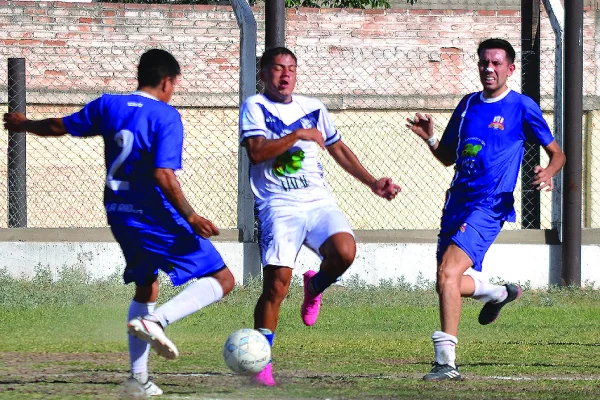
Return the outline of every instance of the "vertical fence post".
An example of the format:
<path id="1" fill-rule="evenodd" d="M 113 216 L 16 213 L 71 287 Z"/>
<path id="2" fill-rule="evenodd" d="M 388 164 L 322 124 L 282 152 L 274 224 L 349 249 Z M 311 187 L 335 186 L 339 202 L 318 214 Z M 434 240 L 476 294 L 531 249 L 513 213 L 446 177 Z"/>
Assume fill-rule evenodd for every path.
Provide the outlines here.
<path id="1" fill-rule="evenodd" d="M 581 270 L 582 200 L 582 135 L 583 83 L 583 0 L 567 0 L 565 4 L 565 60 L 569 61 L 565 63 L 564 122 L 564 150 L 566 157 L 566 163 L 564 171 L 564 228 L 562 276 L 565 285 L 581 286 Z"/>
<path id="2" fill-rule="evenodd" d="M 8 134 L 8 160 L 7 164 L 8 188 L 8 227 L 12 228 L 17 227 L 27 227 L 26 165 L 26 139 L 25 132 L 14 132 L 10 131 Z M 8 112 L 26 113 L 26 93 L 25 58 L 8 58 Z"/>
<path id="3" fill-rule="evenodd" d="M 285 23 L 286 15 L 285 0 L 266 0 L 265 5 L 265 49 L 277 47 L 285 46 Z"/>
<path id="4" fill-rule="evenodd" d="M 521 9 L 522 21 L 521 39 L 522 59 L 522 92 L 533 99 L 539 106 L 540 102 L 540 1 L 522 1 Z M 531 183 L 534 176 L 534 167 L 540 164 L 540 150 L 538 146 L 527 143 L 521 171 L 522 203 L 522 229 L 540 229 L 541 222 L 540 213 L 540 192 L 532 188 Z"/>
<path id="5" fill-rule="evenodd" d="M 555 61 L 554 72 L 555 76 L 554 91 L 554 116 L 553 120 L 554 130 L 554 137 L 560 148 L 563 149 L 563 124 L 564 112 L 563 114 L 564 101 L 563 97 L 564 87 L 563 69 L 564 63 L 564 8 L 560 0 L 543 0 L 544 7 L 549 18 L 555 37 Z M 562 221 L 563 211 L 563 173 L 562 170 L 554 177 L 554 189 L 552 193 L 552 218 L 551 225 L 553 230 L 557 232 L 559 240 L 562 244 L 563 238 L 563 225 Z M 560 245 L 555 246 L 553 244 L 550 248 L 550 284 L 556 285 L 560 285 L 562 280 L 562 249 Z"/>
<path id="6" fill-rule="evenodd" d="M 250 162 L 246 150 L 240 146 L 238 150 L 238 196 L 237 219 L 240 232 L 240 239 L 243 243 L 243 281 L 261 276 L 261 261 L 259 249 L 256 240 L 254 225 L 254 198 L 250 186 L 249 173 Z M 240 71 L 239 98 L 240 106 L 249 96 L 256 94 L 256 54 L 257 32 L 256 22 L 251 9 L 245 0 L 230 0 L 240 29 Z"/>

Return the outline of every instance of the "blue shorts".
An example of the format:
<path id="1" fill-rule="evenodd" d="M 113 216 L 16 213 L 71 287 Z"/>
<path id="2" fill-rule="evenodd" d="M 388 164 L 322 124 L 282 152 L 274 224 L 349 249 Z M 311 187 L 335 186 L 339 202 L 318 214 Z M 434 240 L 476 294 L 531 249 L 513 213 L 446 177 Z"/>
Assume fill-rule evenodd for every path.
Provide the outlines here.
<path id="1" fill-rule="evenodd" d="M 441 262 L 443 255 L 450 244 L 454 243 L 468 255 L 473 263 L 473 268 L 478 271 L 482 271 L 482 263 L 486 253 L 491 245 L 499 234 L 505 221 L 497 219 L 479 210 L 474 210 L 469 212 L 450 216 L 445 214 L 442 218 L 442 226 L 438 236 L 437 259 L 438 263 Z"/>
<path id="2" fill-rule="evenodd" d="M 176 235 L 164 232 L 159 232 L 146 228 L 119 225 L 110 227 L 122 250 L 127 264 L 123 275 L 124 283 L 134 282 L 140 286 L 148 286 L 156 280 L 159 270 L 163 271 L 168 275 L 175 286 L 181 285 L 192 279 L 209 275 L 224 268 L 225 264 L 221 256 L 210 241 L 192 233 L 181 233 Z"/>

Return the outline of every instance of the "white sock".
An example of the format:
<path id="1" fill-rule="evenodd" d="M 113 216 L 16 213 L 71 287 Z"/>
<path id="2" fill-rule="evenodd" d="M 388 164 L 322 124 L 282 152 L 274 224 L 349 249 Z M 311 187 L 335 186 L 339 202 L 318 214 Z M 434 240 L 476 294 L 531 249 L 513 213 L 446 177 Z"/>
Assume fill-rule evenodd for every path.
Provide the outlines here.
<path id="1" fill-rule="evenodd" d="M 211 277 L 202 278 L 191 284 L 176 296 L 149 314 L 155 319 L 164 327 L 201 309 L 219 300 L 223 297 L 223 289 L 217 280 Z"/>
<path id="2" fill-rule="evenodd" d="M 505 300 L 508 294 L 505 285 L 494 285 L 483 279 L 470 275 L 474 279 L 475 289 L 472 298 L 484 302 L 500 302 Z"/>
<path id="3" fill-rule="evenodd" d="M 148 343 L 131 335 L 128 335 L 128 343 L 130 358 L 131 375 L 141 383 L 146 383 L 148 379 L 148 359 L 150 347 Z M 128 313 L 128 321 L 129 321 L 137 317 L 144 316 L 151 312 L 155 309 L 156 303 L 139 303 L 132 300 Z"/>
<path id="4" fill-rule="evenodd" d="M 454 368 L 456 368 L 455 361 L 456 358 L 455 347 L 458 341 L 456 337 L 441 331 L 435 331 L 432 336 L 432 340 L 434 345 L 434 349 L 436 358 L 436 362 L 441 365 L 448 364 Z"/>

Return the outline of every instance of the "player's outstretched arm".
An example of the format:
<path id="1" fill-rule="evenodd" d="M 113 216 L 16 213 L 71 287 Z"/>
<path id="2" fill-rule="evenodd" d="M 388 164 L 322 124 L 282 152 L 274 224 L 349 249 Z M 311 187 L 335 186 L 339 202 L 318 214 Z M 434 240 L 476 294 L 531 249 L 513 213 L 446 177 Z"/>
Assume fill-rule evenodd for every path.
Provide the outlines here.
<path id="1" fill-rule="evenodd" d="M 204 238 L 208 238 L 219 233 L 219 229 L 210 221 L 202 217 L 195 212 L 185 197 L 179 183 L 173 170 L 166 168 L 156 168 L 154 175 L 157 183 L 169 201 L 178 212 L 190 225 L 196 234 Z"/>
<path id="2" fill-rule="evenodd" d="M 548 145 L 543 148 L 549 156 L 549 162 L 546 168 L 544 168 L 538 165 L 534 167 L 534 176 L 531 184 L 538 190 L 550 191 L 553 187 L 553 183 L 552 179 L 560 170 L 564 165 L 566 161 L 566 157 L 556 142 L 557 141 L 553 141 Z"/>
<path id="3" fill-rule="evenodd" d="M 341 167 L 351 175 L 369 187 L 373 192 L 379 196 L 390 200 L 394 199 L 401 190 L 400 186 L 393 183 L 391 178 L 386 177 L 378 179 L 374 178 L 360 162 L 356 156 L 348 146 L 341 140 L 327 147 L 330 154 Z"/>
<path id="4" fill-rule="evenodd" d="M 259 164 L 267 160 L 275 158 L 287 151 L 299 140 L 315 141 L 321 148 L 324 148 L 324 141 L 322 133 L 315 128 L 305 129 L 298 129 L 287 135 L 277 139 L 267 139 L 263 136 L 257 136 L 246 139 L 243 143 L 247 150 L 250 161 L 254 164 Z"/>
<path id="5" fill-rule="evenodd" d="M 51 118 L 40 120 L 31 120 L 27 118 L 25 114 L 19 113 L 6 113 L 3 117 L 4 125 L 5 129 L 15 132 L 24 132 L 26 131 L 41 136 L 61 136 L 68 133 L 64 125 L 62 118 Z"/>

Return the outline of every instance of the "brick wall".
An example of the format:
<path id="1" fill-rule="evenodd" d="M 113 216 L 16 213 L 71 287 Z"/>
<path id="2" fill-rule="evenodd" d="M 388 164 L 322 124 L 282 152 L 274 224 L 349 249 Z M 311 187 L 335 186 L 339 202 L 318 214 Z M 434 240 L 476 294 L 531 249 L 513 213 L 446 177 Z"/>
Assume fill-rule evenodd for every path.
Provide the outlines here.
<path id="1" fill-rule="evenodd" d="M 233 105 L 237 99 L 239 43 L 238 26 L 230 7 L 202 5 L 159 5 L 133 4 L 0 1 L 0 54 L 4 57 L 27 57 L 30 101 L 56 102 L 56 93 L 71 93 L 62 100 L 79 104 L 102 90 L 121 91 L 135 87 L 135 66 L 141 51 L 151 47 L 161 47 L 172 51 L 183 64 L 184 82 L 179 104 L 189 104 L 186 94 L 200 96 L 203 104 Z M 302 65 L 299 90 L 313 94 L 322 94 L 322 88 L 334 77 L 340 81 L 355 80 L 355 84 L 349 86 L 354 94 L 368 94 L 374 90 L 368 76 L 361 80 L 351 69 L 338 67 L 358 62 L 369 65 L 369 59 L 380 61 L 390 58 L 389 64 L 383 63 L 384 68 L 402 70 L 403 66 L 410 65 L 411 72 L 424 80 L 447 79 L 443 71 L 458 69 L 463 73 L 448 79 L 458 80 L 450 91 L 463 92 L 465 87 L 477 89 L 477 79 L 472 63 L 461 65 L 466 60 L 453 57 L 453 53 L 473 54 L 478 43 L 482 38 L 494 36 L 508 38 L 518 50 L 520 41 L 520 12 L 515 10 L 428 10 L 407 7 L 403 9 L 381 10 L 326 9 L 288 9 L 287 14 L 287 46 L 296 51 Z M 594 45 L 596 8 L 588 7 L 585 14 L 585 47 L 590 50 L 585 64 L 588 74 L 595 74 L 597 61 Z M 407 87 L 406 81 L 400 80 L 386 82 L 385 88 L 377 89 L 373 94 L 385 95 L 415 92 L 423 88 Z M 542 47 L 550 53 L 554 47 L 554 35 L 545 17 L 542 23 Z M 255 14 L 259 29 L 259 42 L 264 38 L 264 11 L 256 7 Z M 542 67 L 544 76 L 553 76 L 553 54 L 548 53 Z M 6 62 L 0 62 L 0 85 L 6 81 Z M 430 95 L 440 90 L 431 85 Z M 596 95 L 595 86 L 585 89 Z"/>

